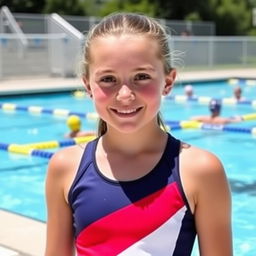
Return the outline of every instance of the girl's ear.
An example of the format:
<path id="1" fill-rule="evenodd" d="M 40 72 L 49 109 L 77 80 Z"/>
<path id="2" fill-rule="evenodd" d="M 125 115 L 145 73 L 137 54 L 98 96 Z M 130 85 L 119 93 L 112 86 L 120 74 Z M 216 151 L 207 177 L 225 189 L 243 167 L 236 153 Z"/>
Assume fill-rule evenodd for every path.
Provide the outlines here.
<path id="1" fill-rule="evenodd" d="M 89 96 L 92 97 L 92 95 L 91 88 L 89 84 L 89 80 L 84 76 L 83 78 L 83 82 L 85 87 L 85 89 Z"/>
<path id="2" fill-rule="evenodd" d="M 176 69 L 173 69 L 166 75 L 165 80 L 165 85 L 163 91 L 163 93 L 162 93 L 164 96 L 169 94 L 173 87 L 175 81 L 176 75 Z"/>

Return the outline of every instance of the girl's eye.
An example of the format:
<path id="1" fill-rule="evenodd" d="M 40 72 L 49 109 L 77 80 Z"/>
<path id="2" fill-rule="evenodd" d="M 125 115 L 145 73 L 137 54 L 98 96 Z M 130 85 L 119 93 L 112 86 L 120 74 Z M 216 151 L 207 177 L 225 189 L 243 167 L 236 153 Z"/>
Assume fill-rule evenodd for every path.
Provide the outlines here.
<path id="1" fill-rule="evenodd" d="M 137 74 L 135 77 L 135 81 L 146 80 L 150 79 L 150 76 L 147 74 L 141 73 L 143 74 Z"/>
<path id="2" fill-rule="evenodd" d="M 115 77 L 111 76 L 106 76 L 102 78 L 101 77 L 100 81 L 106 83 L 115 83 L 116 81 Z"/>

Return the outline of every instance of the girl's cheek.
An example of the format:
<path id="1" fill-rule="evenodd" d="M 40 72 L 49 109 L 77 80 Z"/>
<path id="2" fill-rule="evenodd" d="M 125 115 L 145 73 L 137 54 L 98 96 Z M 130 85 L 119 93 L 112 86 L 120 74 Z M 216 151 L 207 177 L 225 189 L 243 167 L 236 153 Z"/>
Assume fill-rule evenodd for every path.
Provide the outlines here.
<path id="1" fill-rule="evenodd" d="M 153 85 L 149 86 L 147 88 L 143 88 L 143 92 L 141 91 L 142 92 L 144 97 L 147 98 L 152 99 L 159 95 L 160 91 L 159 90 L 159 85 Z"/>
<path id="2" fill-rule="evenodd" d="M 93 90 L 94 100 L 100 101 L 104 101 L 108 99 L 111 95 L 111 94 L 108 90 L 104 90 L 98 87 Z"/>

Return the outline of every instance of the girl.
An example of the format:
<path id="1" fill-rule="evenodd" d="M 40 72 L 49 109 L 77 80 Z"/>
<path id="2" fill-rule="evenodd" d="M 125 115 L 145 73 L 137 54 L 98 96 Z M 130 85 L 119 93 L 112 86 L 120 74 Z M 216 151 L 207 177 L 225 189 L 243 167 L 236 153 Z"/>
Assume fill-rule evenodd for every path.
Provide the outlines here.
<path id="1" fill-rule="evenodd" d="M 229 186 L 221 163 L 216 156 L 206 151 L 187 144 L 178 140 L 162 129 L 163 125 L 159 113 L 161 98 L 170 92 L 175 81 L 176 71 L 170 66 L 171 56 L 168 46 L 168 38 L 164 29 L 153 19 L 142 15 L 122 13 L 110 16 L 104 19 L 89 32 L 85 45 L 83 81 L 100 117 L 98 137 L 83 147 L 73 146 L 57 152 L 50 160 L 46 184 L 46 193 L 48 210 L 46 256 L 72 256 L 76 252 L 78 256 L 150 255 L 155 256 L 190 255 L 196 234 L 198 234 L 200 254 L 204 256 L 232 256 L 231 227 L 231 207 Z"/>

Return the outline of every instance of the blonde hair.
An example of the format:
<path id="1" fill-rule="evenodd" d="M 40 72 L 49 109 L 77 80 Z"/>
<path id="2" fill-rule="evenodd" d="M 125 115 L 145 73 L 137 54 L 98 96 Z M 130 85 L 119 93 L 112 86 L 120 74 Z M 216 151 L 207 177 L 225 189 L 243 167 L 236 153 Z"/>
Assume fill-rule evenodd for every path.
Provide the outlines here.
<path id="1" fill-rule="evenodd" d="M 158 43 L 159 47 L 159 58 L 163 60 L 165 74 L 168 74 L 172 70 L 171 63 L 171 55 L 169 47 L 168 39 L 168 35 L 166 31 L 162 25 L 154 19 L 144 15 L 132 13 L 116 13 L 118 14 L 113 14 L 102 19 L 101 22 L 91 29 L 86 37 L 84 49 L 84 55 L 82 71 L 82 75 L 88 78 L 89 76 L 90 52 L 90 47 L 93 41 L 98 38 L 110 35 L 114 35 L 118 36 L 126 34 L 136 35 L 144 35 L 150 39 L 154 40 Z M 100 136 L 107 132 L 107 125 L 105 121 L 100 118 L 98 126 L 98 135 Z M 160 113 L 158 113 L 157 119 L 159 126 L 165 127 L 160 115 Z"/>

